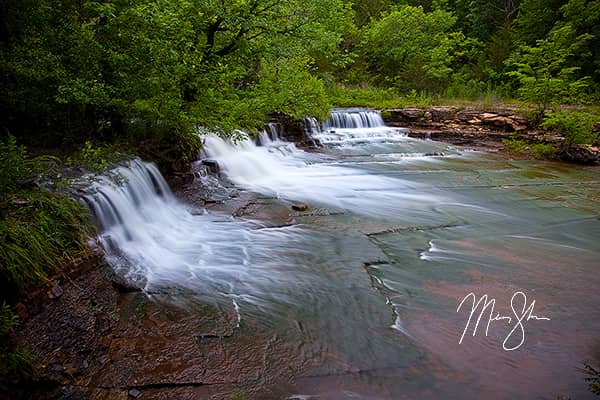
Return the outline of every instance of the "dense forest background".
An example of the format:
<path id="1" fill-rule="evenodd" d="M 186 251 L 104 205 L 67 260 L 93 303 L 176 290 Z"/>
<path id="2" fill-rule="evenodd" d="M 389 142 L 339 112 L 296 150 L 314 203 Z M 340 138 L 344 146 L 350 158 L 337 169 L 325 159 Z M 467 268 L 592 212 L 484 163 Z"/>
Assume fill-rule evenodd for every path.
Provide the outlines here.
<path id="1" fill-rule="evenodd" d="M 21 143 L 39 146 L 71 146 L 90 140 L 140 142 L 154 148 L 177 148 L 176 156 L 185 159 L 198 151 L 189 134 L 195 125 L 223 131 L 261 126 L 272 112 L 299 118 L 308 115 L 324 117 L 331 106 L 354 105 L 389 99 L 416 99 L 420 97 L 521 99 L 536 106 L 541 112 L 556 103 L 592 104 L 600 99 L 600 1 L 576 0 L 475 0 L 355 1 L 333 0 L 103 0 L 3 0 L 0 4 L 0 122 L 3 134 L 10 133 Z"/>

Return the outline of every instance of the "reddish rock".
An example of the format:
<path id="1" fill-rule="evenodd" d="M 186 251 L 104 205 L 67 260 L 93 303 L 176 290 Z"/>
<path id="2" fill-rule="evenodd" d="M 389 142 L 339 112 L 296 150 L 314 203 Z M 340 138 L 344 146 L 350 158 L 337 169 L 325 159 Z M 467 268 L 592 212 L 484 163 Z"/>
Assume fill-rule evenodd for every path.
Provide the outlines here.
<path id="1" fill-rule="evenodd" d="M 298 211 L 306 211 L 308 208 L 309 207 L 305 204 L 301 203 L 297 203 L 297 204 L 292 205 L 292 209 Z"/>

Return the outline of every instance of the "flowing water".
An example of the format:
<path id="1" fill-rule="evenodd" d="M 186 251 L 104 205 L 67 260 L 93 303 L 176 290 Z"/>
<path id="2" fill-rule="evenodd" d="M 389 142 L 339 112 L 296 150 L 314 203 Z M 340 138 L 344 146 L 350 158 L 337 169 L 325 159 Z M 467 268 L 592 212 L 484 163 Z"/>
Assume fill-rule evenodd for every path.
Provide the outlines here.
<path id="1" fill-rule="evenodd" d="M 275 384 L 276 398 L 357 399 L 442 398 L 554 398 L 564 395 L 577 399 L 592 398 L 580 370 L 584 361 L 600 359 L 600 180 L 598 167 L 577 167 L 547 162 L 510 160 L 494 155 L 457 150 L 444 144 L 407 138 L 403 131 L 382 126 L 376 113 L 360 110 L 337 110 L 323 128 L 313 129 L 314 138 L 327 145 L 318 153 L 307 153 L 279 140 L 279 134 L 268 132 L 260 138 L 261 147 L 248 140 L 234 145 L 213 136 L 205 137 L 205 152 L 220 165 L 222 174 L 237 187 L 285 204 L 302 201 L 311 207 L 294 215 L 294 224 L 273 228 L 260 222 L 238 219 L 194 208 L 175 199 L 154 166 L 136 160 L 117 172 L 126 185 L 117 186 L 109 180 L 99 181 L 87 199 L 102 227 L 101 239 L 115 268 L 140 285 L 152 296 L 167 296 L 183 302 L 191 297 L 234 308 L 241 324 L 261 324 L 294 346 L 296 358 L 302 366 L 293 383 Z M 496 299 L 494 316 L 514 316 L 509 304 L 514 293 L 524 292 L 528 305 L 535 301 L 532 314 L 544 319 L 524 321 L 524 336 L 510 336 L 506 347 L 515 347 L 521 338 L 525 340 L 515 351 L 503 350 L 503 343 L 516 320 L 483 318 L 474 337 L 472 326 L 459 345 L 469 314 L 470 304 L 457 313 L 459 302 L 470 293 Z M 515 309 L 522 309 L 521 297 L 516 297 Z"/>

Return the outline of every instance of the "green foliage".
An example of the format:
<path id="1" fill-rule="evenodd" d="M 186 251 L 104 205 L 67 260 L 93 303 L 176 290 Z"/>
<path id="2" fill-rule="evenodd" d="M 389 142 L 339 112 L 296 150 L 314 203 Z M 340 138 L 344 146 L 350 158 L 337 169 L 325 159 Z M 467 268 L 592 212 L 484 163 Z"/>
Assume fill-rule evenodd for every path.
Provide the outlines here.
<path id="1" fill-rule="evenodd" d="M 572 111 L 568 110 L 549 113 L 541 125 L 546 129 L 551 130 L 565 137 L 562 150 L 565 150 L 574 145 L 579 144 L 593 144 L 599 141 L 598 134 L 593 131 L 595 123 L 600 122 L 600 115 L 593 114 L 588 112 L 580 111 Z"/>
<path id="2" fill-rule="evenodd" d="M 238 388 L 236 388 L 230 395 L 228 398 L 228 400 L 246 400 L 248 397 L 248 395 L 242 390 Z"/>
<path id="3" fill-rule="evenodd" d="M 24 146 L 18 146 L 14 137 L 9 135 L 6 141 L 0 139 L 0 202 L 6 201 L 6 197 L 15 191 L 23 185 L 29 182 L 32 176 L 32 169 L 27 157 L 27 153 Z"/>
<path id="4" fill-rule="evenodd" d="M 17 315 L 15 315 L 10 306 L 7 303 L 3 302 L 0 305 L 0 338 L 6 335 L 12 331 L 14 327 L 18 325 L 19 320 Z"/>
<path id="5" fill-rule="evenodd" d="M 379 20 L 373 20 L 366 29 L 364 39 L 361 48 L 368 62 L 368 70 L 374 74 L 376 82 L 395 87 L 402 91 L 417 90 L 430 90 L 443 86 L 452 71 L 451 64 L 452 59 L 450 52 L 453 46 L 453 39 L 448 33 L 456 20 L 450 13 L 439 10 L 427 13 L 421 7 L 401 6 L 396 10 L 384 16 Z"/>
<path id="6" fill-rule="evenodd" d="M 516 95 L 538 105 L 539 118 L 550 105 L 562 102 L 593 103 L 600 99 L 600 47 L 595 45 L 600 34 L 600 0 L 493 0 L 416 0 L 412 1 L 276 0 L 233 1 L 153 0 L 83 1 L 21 0 L 0 3 L 0 128 L 14 134 L 20 143 L 55 147 L 85 144 L 79 160 L 99 170 L 106 169 L 108 157 L 97 152 L 98 143 L 123 144 L 142 149 L 162 165 L 172 169 L 193 158 L 200 144 L 193 133 L 199 125 L 226 135 L 237 129 L 259 129 L 272 113 L 283 113 L 296 118 L 324 115 L 331 105 L 429 105 L 441 96 L 491 102 Z M 340 84 L 365 89 L 337 89 Z"/>
<path id="7" fill-rule="evenodd" d="M 3 296 L 21 292 L 32 286 L 43 282 L 49 272 L 54 271 L 66 259 L 83 254 L 87 248 L 85 242 L 89 224 L 87 213 L 84 207 L 75 201 L 36 188 L 14 194 L 17 200 L 2 210 L 5 217 L 0 222 L 0 276 L 5 286 Z"/>
<path id="8" fill-rule="evenodd" d="M 507 139 L 503 140 L 503 143 L 507 152 L 511 155 L 522 155 L 528 152 L 529 147 L 527 142 L 520 139 L 512 139 Z"/>
<path id="9" fill-rule="evenodd" d="M 1 298 L 8 298 L 44 280 L 49 272 L 53 270 L 66 258 L 72 257 L 85 251 L 85 237 L 88 227 L 87 213 L 83 206 L 67 198 L 44 191 L 34 185 L 38 173 L 54 160 L 50 157 L 30 159 L 24 147 L 17 145 L 14 137 L 9 136 L 6 141 L 0 141 L 1 150 L 0 161 L 0 183 L 2 191 L 0 206 L 0 278 Z"/>
<path id="10" fill-rule="evenodd" d="M 124 156 L 111 147 L 103 145 L 96 146 L 87 140 L 83 146 L 69 157 L 68 163 L 85 169 L 92 172 L 100 174 L 108 170 L 110 166 L 124 158 Z"/>
<path id="11" fill-rule="evenodd" d="M 558 158 L 558 152 L 555 146 L 545 143 L 537 143 L 531 145 L 530 148 L 531 153 L 536 159 L 554 160 Z"/>
<path id="12" fill-rule="evenodd" d="M 370 87 L 355 87 L 343 85 L 332 85 L 327 91 L 330 103 L 335 107 L 367 107 L 383 109 L 388 108 L 397 101 L 398 95 L 392 87 L 386 89 Z"/>
<path id="13" fill-rule="evenodd" d="M 23 377 L 29 374 L 33 371 L 33 366 L 34 358 L 28 349 L 22 348 L 17 349 L 17 350 L 6 353 L 0 356 L 0 375 L 12 377 L 16 379 Z"/>
<path id="14" fill-rule="evenodd" d="M 600 395 L 600 370 L 593 367 L 587 362 L 584 366 L 584 371 L 587 376 L 585 379 L 588 383 L 588 388 L 591 393 L 598 395 Z"/>
<path id="15" fill-rule="evenodd" d="M 569 25 L 565 25 L 552 30 L 546 39 L 538 40 L 535 47 L 525 45 L 520 47 L 520 52 L 515 54 L 508 62 L 516 69 L 507 74 L 515 78 L 519 83 L 518 93 L 522 98 L 538 105 L 538 112 L 541 118 L 545 111 L 552 103 L 577 102 L 583 101 L 584 89 L 589 85 L 589 77 L 579 77 L 575 74 L 580 68 L 573 66 L 568 60 L 592 37 L 587 34 L 577 36 L 573 28 Z"/>

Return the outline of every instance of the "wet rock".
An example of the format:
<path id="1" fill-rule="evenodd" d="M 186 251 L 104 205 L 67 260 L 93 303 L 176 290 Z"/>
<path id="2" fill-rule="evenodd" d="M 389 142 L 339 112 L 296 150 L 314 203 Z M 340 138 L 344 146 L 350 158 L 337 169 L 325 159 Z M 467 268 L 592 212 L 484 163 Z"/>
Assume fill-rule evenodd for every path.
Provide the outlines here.
<path id="1" fill-rule="evenodd" d="M 56 299 L 62 296 L 63 295 L 63 291 L 60 286 L 56 285 L 55 284 L 52 288 L 47 291 L 48 298 L 52 299 Z"/>
<path id="2" fill-rule="evenodd" d="M 308 209 L 308 205 L 307 205 L 303 203 L 292 204 L 292 209 L 296 211 L 305 211 Z"/>
<path id="3" fill-rule="evenodd" d="M 201 164 L 207 166 L 211 174 L 218 175 L 220 170 L 218 162 L 214 160 L 213 160 L 206 159 L 201 161 Z"/>
<path id="4" fill-rule="evenodd" d="M 116 274 L 112 277 L 111 282 L 112 286 L 117 290 L 122 293 L 142 292 L 142 288 L 137 285 L 136 283 L 129 281 L 123 277 Z"/>
<path id="5" fill-rule="evenodd" d="M 425 156 L 442 156 L 446 155 L 442 152 L 429 152 L 431 153 L 426 153 Z"/>
<path id="6" fill-rule="evenodd" d="M 194 181 L 195 177 L 194 173 L 191 171 L 180 171 L 172 173 L 169 177 L 169 184 L 173 187 L 177 187 L 188 184 Z"/>

